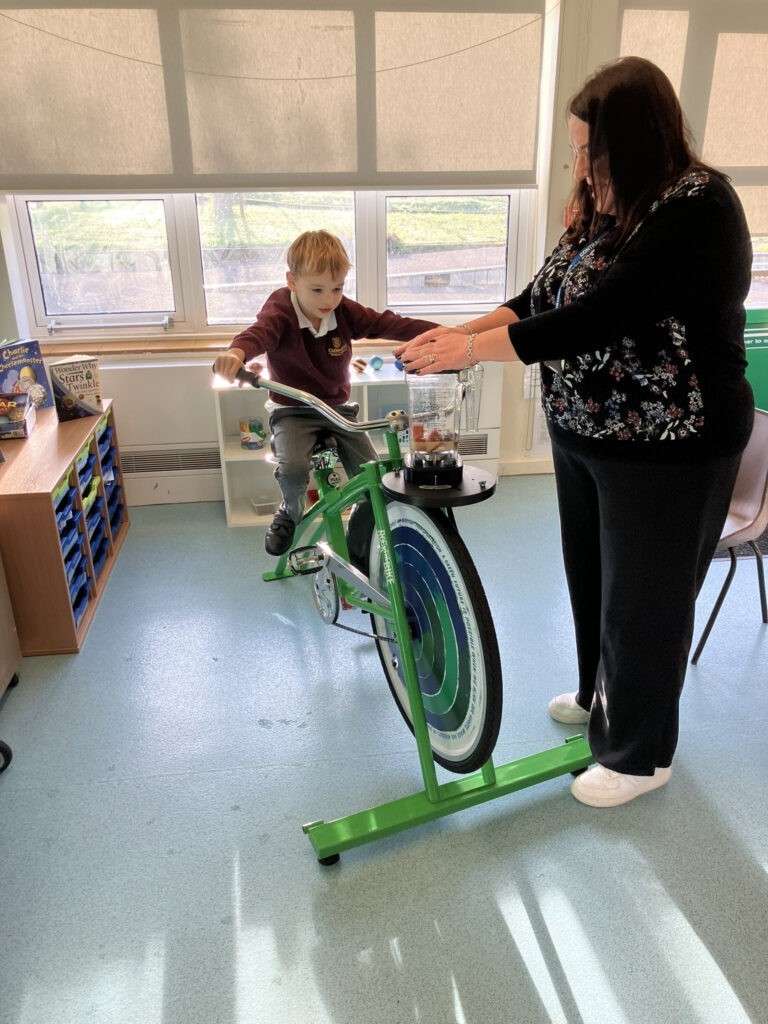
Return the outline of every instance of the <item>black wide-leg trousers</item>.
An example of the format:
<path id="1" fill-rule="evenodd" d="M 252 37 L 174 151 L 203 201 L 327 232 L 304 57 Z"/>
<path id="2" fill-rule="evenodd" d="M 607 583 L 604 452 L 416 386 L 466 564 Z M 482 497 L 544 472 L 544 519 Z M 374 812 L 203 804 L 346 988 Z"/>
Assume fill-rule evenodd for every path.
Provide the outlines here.
<path id="1" fill-rule="evenodd" d="M 694 463 L 654 463 L 566 451 L 553 437 L 553 451 L 565 568 L 575 627 L 579 677 L 578 703 L 591 711 L 587 740 L 597 763 L 626 774 L 648 775 L 671 764 L 678 738 L 678 709 L 693 632 L 695 603 L 724 524 L 741 455 L 707 456 Z"/>

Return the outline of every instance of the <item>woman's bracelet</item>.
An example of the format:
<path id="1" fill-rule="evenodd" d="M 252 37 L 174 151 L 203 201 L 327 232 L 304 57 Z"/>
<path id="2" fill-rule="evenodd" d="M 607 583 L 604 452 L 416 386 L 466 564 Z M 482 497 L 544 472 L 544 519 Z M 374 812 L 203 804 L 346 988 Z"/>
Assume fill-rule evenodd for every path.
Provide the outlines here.
<path id="1" fill-rule="evenodd" d="M 469 335 L 473 334 L 471 329 L 467 323 L 463 323 L 465 324 L 460 324 L 456 326 L 459 328 L 465 330 L 468 335 Z"/>
<path id="2" fill-rule="evenodd" d="M 467 361 L 466 366 L 470 367 L 474 365 L 473 358 L 473 350 L 475 338 L 477 337 L 477 332 L 469 332 L 467 347 Z"/>

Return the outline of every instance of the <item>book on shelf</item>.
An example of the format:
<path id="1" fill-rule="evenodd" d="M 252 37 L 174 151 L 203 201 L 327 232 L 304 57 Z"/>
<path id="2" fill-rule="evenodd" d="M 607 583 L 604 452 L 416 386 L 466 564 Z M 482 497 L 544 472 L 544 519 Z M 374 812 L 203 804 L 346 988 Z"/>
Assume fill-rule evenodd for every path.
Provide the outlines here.
<path id="1" fill-rule="evenodd" d="M 14 341 L 6 341 L 0 344 L 0 393 L 8 395 L 25 393 L 36 410 L 54 405 L 53 394 L 38 341 L 33 339 L 19 339 Z"/>
<path id="2" fill-rule="evenodd" d="M 98 361 L 95 357 L 84 355 L 73 355 L 50 363 L 50 370 L 57 416 L 61 422 L 88 416 L 99 415 L 103 412 L 103 403 L 101 398 L 100 375 Z"/>

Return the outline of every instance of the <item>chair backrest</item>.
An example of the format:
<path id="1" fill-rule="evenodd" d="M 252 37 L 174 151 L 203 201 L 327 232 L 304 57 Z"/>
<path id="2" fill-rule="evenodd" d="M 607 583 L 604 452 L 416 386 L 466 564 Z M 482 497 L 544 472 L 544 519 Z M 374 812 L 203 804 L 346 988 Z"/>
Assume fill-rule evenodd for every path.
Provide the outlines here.
<path id="1" fill-rule="evenodd" d="M 768 527 L 768 412 L 756 409 L 752 434 L 743 454 L 730 505 L 727 519 L 722 532 L 719 547 L 734 546 L 758 538 Z"/>

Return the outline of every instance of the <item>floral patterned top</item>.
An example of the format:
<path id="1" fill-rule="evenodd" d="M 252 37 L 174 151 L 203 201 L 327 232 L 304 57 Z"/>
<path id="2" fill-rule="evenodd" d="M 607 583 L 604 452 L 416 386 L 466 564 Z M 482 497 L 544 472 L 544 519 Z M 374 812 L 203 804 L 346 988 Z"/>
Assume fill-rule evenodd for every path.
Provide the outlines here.
<path id="1" fill-rule="evenodd" d="M 744 374 L 744 303 L 751 277 L 751 240 L 738 199 L 725 180 L 700 168 L 683 175 L 655 201 L 642 221 L 616 251 L 611 248 L 614 220 L 607 218 L 595 238 L 561 239 L 525 292 L 506 303 L 521 320 L 509 327 L 510 339 L 523 363 L 542 362 L 542 401 L 554 439 L 571 448 L 642 457 L 692 457 L 703 448 L 729 453 L 742 449 L 750 433 L 753 402 Z"/>

